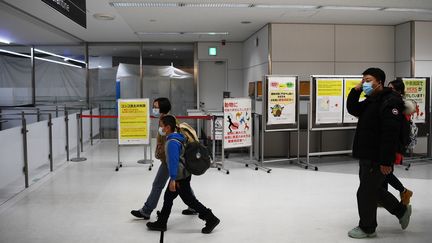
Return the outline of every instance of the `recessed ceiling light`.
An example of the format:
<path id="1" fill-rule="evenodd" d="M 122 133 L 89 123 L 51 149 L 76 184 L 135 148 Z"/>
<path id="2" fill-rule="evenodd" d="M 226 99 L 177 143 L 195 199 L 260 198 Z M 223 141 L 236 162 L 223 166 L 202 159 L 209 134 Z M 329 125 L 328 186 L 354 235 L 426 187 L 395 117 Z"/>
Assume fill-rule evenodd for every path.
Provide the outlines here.
<path id="1" fill-rule="evenodd" d="M 253 22 L 250 21 L 241 21 L 241 24 L 249 24 Z"/>
<path id="2" fill-rule="evenodd" d="M 115 18 L 115 16 L 111 14 L 107 13 L 97 13 L 93 14 L 93 16 L 95 19 L 102 20 L 114 20 Z"/>

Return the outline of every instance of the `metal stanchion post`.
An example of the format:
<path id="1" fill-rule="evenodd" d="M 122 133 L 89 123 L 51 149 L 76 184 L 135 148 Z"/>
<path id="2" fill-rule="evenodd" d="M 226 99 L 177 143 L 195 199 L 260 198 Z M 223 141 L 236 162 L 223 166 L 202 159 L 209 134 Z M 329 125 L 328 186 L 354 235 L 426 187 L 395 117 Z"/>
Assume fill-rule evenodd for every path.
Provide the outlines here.
<path id="1" fill-rule="evenodd" d="M 101 120 L 103 119 L 99 118 L 99 140 L 103 139 L 102 138 L 102 130 L 101 126 L 102 128 L 101 124 L 102 126 Z M 99 115 L 101 115 L 101 109 L 100 104 L 98 107 Z"/>
<path id="2" fill-rule="evenodd" d="M 83 125 L 81 115 L 82 117 L 83 111 L 82 113 L 82 108 L 80 108 L 79 124 L 80 125 L 79 128 L 76 129 L 79 129 L 80 133 L 80 144 L 81 152 L 83 152 Z M 78 117 L 77 118 L 78 120 Z"/>
<path id="3" fill-rule="evenodd" d="M 225 159 L 225 153 L 224 149 L 225 151 L 224 144 L 224 135 L 225 131 L 224 130 L 224 126 L 222 126 L 222 139 L 221 144 L 222 144 L 221 148 L 222 146 L 221 155 L 221 164 L 217 164 L 218 169 L 219 171 L 222 170 L 226 171 L 226 174 L 229 174 L 229 170 L 225 169 L 224 165 Z"/>
<path id="4" fill-rule="evenodd" d="M 149 159 L 147 156 L 147 153 L 148 145 L 145 145 L 144 143 L 144 159 L 136 161 L 138 162 L 136 163 L 143 164 L 152 164 L 153 162 L 152 158 L 151 160 L 151 155 Z M 151 145 L 151 140 L 150 143 Z M 149 170 L 151 170 L 150 168 Z"/>
<path id="5" fill-rule="evenodd" d="M 80 125 L 81 123 L 80 114 L 77 114 L 76 116 L 77 122 L 77 156 L 76 158 L 72 158 L 71 161 L 76 162 L 81 162 L 87 160 L 85 157 L 80 157 L 80 139 L 82 142 L 82 138 L 80 138 Z"/>
<path id="6" fill-rule="evenodd" d="M 216 120 L 217 118 L 214 114 L 212 121 L 213 127 L 212 136 L 213 134 L 212 145 L 212 154 L 213 152 L 212 158 L 213 156 L 213 162 L 216 161 Z"/>
<path id="7" fill-rule="evenodd" d="M 49 132 L 49 152 L 50 168 L 51 173 L 53 170 L 53 151 L 52 134 L 52 115 L 50 114 L 48 114 L 49 118 L 48 120 Z"/>
<path id="8" fill-rule="evenodd" d="M 90 138 L 91 146 L 93 146 L 93 110 L 94 109 L 90 108 Z"/>
<path id="9" fill-rule="evenodd" d="M 66 148 L 67 161 L 69 161 L 69 132 L 68 127 L 69 129 L 68 123 L 69 119 L 68 117 L 68 113 L 66 109 L 66 106 L 65 109 L 65 119 L 64 117 L 65 123 L 66 140 L 66 145 L 65 150 Z"/>
<path id="10" fill-rule="evenodd" d="M 117 145 L 117 153 L 118 151 L 117 155 L 118 163 L 116 167 L 115 171 L 118 171 L 121 166 L 122 168 L 122 163 L 120 161 L 120 145 L 118 140 Z"/>
<path id="11" fill-rule="evenodd" d="M 41 121 L 40 120 L 40 110 L 41 109 L 37 108 L 37 122 Z"/>
<path id="12" fill-rule="evenodd" d="M 23 150 L 24 166 L 23 171 L 24 169 L 25 179 L 25 187 L 28 188 L 29 186 L 29 171 L 28 160 L 27 141 L 27 133 L 28 131 L 26 127 L 26 121 L 25 116 L 23 111 L 22 114 L 22 131 L 21 131 L 23 135 Z"/>

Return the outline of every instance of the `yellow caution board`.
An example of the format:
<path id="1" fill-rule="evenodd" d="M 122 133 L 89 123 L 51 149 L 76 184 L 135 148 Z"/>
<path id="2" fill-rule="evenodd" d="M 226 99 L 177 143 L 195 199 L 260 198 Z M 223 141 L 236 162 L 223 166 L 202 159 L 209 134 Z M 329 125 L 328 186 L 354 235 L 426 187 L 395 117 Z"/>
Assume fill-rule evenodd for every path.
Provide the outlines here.
<path id="1" fill-rule="evenodd" d="M 150 138 L 150 126 L 149 103 L 149 99 L 118 99 L 118 139 L 120 145 L 137 144 L 149 144 Z"/>

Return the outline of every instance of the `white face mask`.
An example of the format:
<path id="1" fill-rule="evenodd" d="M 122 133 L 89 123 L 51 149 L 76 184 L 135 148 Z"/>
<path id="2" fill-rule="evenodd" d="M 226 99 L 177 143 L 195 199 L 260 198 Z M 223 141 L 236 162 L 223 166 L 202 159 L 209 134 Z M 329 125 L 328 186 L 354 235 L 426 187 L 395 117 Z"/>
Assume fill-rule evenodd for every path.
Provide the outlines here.
<path id="1" fill-rule="evenodd" d="M 160 126 L 158 131 L 161 136 L 165 136 L 166 134 L 163 130 L 162 126 L 161 128 Z"/>
<path id="2" fill-rule="evenodd" d="M 152 112 L 155 117 L 159 117 L 160 113 L 160 109 L 158 108 L 154 108 L 153 107 Z"/>

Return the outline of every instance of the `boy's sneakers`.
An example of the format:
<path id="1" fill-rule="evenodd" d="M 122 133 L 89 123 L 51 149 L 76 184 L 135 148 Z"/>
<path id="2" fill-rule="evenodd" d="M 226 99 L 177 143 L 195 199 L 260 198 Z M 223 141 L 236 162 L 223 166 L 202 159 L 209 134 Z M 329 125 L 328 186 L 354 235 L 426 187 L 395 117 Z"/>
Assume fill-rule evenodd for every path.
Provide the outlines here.
<path id="1" fill-rule="evenodd" d="M 188 208 L 182 211 L 183 216 L 184 215 L 196 215 L 198 214 L 195 210 L 191 208 Z"/>
<path id="2" fill-rule="evenodd" d="M 399 219 L 399 223 L 401 224 L 401 228 L 404 229 L 406 229 L 407 228 L 409 224 L 410 218 L 412 212 L 412 208 L 411 205 L 408 205 L 406 210 L 403 216 Z"/>
<path id="3" fill-rule="evenodd" d="M 145 215 L 140 212 L 140 210 L 132 210 L 130 213 L 134 216 L 138 218 L 142 218 L 142 219 L 146 220 L 150 219 L 150 216 L 149 215 Z"/>
<path id="4" fill-rule="evenodd" d="M 400 193 L 401 201 L 402 204 L 407 205 L 410 203 L 410 198 L 412 197 L 413 193 L 413 192 L 405 188 L 404 192 Z"/>
<path id="5" fill-rule="evenodd" d="M 348 236 L 352 238 L 359 239 L 368 238 L 372 238 L 377 236 L 376 232 L 371 233 L 367 233 L 362 230 L 359 226 L 357 226 L 348 232 Z"/>

